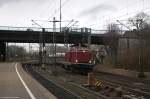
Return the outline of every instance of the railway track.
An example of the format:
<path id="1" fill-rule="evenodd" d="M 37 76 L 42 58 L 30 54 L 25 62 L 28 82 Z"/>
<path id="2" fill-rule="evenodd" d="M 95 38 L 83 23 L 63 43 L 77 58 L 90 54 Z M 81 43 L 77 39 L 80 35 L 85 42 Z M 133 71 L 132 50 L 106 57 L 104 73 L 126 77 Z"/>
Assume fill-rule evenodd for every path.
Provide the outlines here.
<path id="1" fill-rule="evenodd" d="M 150 87 L 148 83 L 148 81 L 141 80 L 128 77 L 126 77 L 115 75 L 104 73 L 97 73 L 95 74 L 97 79 L 101 80 L 105 85 L 105 88 L 107 85 L 107 88 L 113 89 L 113 91 L 118 88 L 120 88 L 120 90 L 123 94 L 122 97 L 123 95 L 126 96 L 131 97 L 127 99 L 132 99 L 133 96 L 134 98 L 135 99 L 149 99 L 150 97 Z"/>
<path id="2" fill-rule="evenodd" d="M 54 82 L 49 80 L 43 76 L 41 75 L 37 72 L 33 70 L 32 66 L 29 66 L 32 64 L 25 64 L 27 65 L 23 65 L 23 68 L 29 73 L 38 81 L 46 88 L 54 95 L 59 99 L 82 99 L 82 98 L 66 89 L 62 87 Z"/>
<path id="3" fill-rule="evenodd" d="M 95 77 L 101 81 L 102 81 L 104 85 L 102 89 L 99 91 L 96 92 L 100 94 L 101 94 L 107 97 L 109 97 L 105 99 L 150 99 L 150 90 L 149 81 L 144 80 L 140 79 L 133 78 L 127 77 L 116 75 L 111 74 L 107 73 L 95 73 Z M 69 80 L 67 81 L 72 81 L 74 83 L 78 84 L 85 83 L 87 80 L 85 74 L 84 76 L 82 75 L 72 73 L 68 73 L 60 70 L 59 72 L 61 72 L 64 74 L 60 76 L 62 77 Z M 37 75 L 35 71 L 34 72 L 32 68 L 28 68 L 29 72 L 34 74 L 31 75 Z M 67 97 L 67 99 L 82 99 L 80 97 L 74 98 L 68 98 L 68 96 L 67 94 L 65 97 Z M 53 94 L 57 96 L 58 92 L 54 93 Z M 63 98 L 64 97 L 60 98 L 57 99 L 66 99 L 66 98 Z M 54 90 L 50 90 L 50 92 L 52 91 Z M 34 77 L 37 78 L 39 77 Z M 84 87 L 87 88 L 89 87 Z M 65 94 L 67 93 L 62 93 Z M 80 84 L 79 86 L 81 86 Z M 93 91 L 95 91 L 94 89 Z"/>

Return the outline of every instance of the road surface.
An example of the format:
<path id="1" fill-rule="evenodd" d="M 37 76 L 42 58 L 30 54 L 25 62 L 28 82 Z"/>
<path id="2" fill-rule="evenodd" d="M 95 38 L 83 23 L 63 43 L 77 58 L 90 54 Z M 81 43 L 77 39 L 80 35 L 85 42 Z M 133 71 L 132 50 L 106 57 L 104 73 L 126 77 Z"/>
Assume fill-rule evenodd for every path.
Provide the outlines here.
<path id="1" fill-rule="evenodd" d="M 54 96 L 49 92 L 35 80 L 28 74 L 23 70 L 20 64 L 16 63 L 0 63 L 0 99 L 56 99 L 56 97 Z"/>

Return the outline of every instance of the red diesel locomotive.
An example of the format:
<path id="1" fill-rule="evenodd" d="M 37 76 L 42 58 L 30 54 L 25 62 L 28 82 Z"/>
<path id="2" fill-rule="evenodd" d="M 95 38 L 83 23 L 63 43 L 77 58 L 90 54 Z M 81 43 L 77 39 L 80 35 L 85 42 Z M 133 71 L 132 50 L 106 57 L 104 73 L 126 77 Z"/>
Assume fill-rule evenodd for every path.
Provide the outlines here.
<path id="1" fill-rule="evenodd" d="M 80 72 L 85 73 L 89 72 L 93 70 L 94 64 L 92 64 L 92 54 L 90 50 L 84 45 L 78 44 L 74 44 L 76 45 L 72 45 L 69 50 L 65 53 L 65 62 L 63 64 L 63 68 L 69 71 L 76 72 Z"/>

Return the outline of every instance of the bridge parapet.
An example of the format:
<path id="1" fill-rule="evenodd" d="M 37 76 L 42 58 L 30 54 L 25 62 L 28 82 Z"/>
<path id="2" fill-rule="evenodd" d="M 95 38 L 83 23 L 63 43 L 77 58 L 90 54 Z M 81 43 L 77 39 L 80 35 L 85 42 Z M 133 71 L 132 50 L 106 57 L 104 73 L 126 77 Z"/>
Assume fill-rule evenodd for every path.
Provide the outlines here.
<path id="1" fill-rule="evenodd" d="M 17 31 L 40 31 L 38 32 L 42 31 L 42 28 L 36 27 L 20 27 L 6 26 L 0 26 L 0 30 L 4 30 Z M 53 32 L 53 28 L 45 28 L 45 31 L 49 32 Z M 56 32 L 59 32 L 61 30 L 57 29 L 56 28 Z"/>
<path id="2" fill-rule="evenodd" d="M 70 33 L 82 33 L 97 34 L 103 34 L 107 32 L 107 30 L 96 30 L 89 28 L 83 27 L 85 28 L 72 28 L 62 27 L 62 30 L 61 28 L 62 32 L 64 32 L 68 31 Z M 5 30 L 9 31 L 7 30 L 12 31 L 32 31 L 41 32 L 42 30 L 42 28 L 38 27 L 20 27 L 6 26 L 0 26 L 0 30 Z M 53 28 L 44 28 L 45 30 L 45 32 L 53 32 Z M 60 28 L 56 28 L 56 32 L 60 32 Z"/>

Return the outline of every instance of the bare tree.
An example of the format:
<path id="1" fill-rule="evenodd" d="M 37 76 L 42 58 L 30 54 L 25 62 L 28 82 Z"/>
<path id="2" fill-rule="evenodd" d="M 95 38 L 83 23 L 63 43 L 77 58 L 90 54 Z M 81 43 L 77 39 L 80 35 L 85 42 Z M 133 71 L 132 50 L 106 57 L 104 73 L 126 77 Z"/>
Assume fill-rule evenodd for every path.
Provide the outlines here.
<path id="1" fill-rule="evenodd" d="M 142 39 L 144 41 L 145 47 L 150 47 L 150 16 L 147 14 L 143 12 L 139 13 L 138 14 L 131 18 L 130 17 L 128 23 L 130 24 L 132 28 L 136 29 L 136 31 L 133 31 L 135 35 Z"/>
<path id="2" fill-rule="evenodd" d="M 128 19 L 128 22 L 131 26 L 132 27 L 135 29 L 139 30 L 143 30 L 146 26 L 146 25 L 150 23 L 150 16 L 147 14 L 143 12 L 141 12 L 139 13 L 133 17 Z"/>
<path id="3" fill-rule="evenodd" d="M 134 34 L 140 39 L 138 40 L 142 39 L 144 41 L 145 47 L 150 47 L 150 16 L 147 14 L 143 12 L 141 12 L 139 13 L 133 17 L 131 19 L 130 17 L 128 23 L 130 24 L 132 28 L 136 30 L 137 31 L 133 31 L 132 34 Z"/>
<path id="4" fill-rule="evenodd" d="M 139 44 L 139 57 L 138 55 L 139 59 L 138 61 L 139 65 L 139 71 L 140 69 L 139 73 L 139 77 L 144 77 L 144 66 L 143 68 L 144 62 L 145 60 L 143 54 L 144 46 L 148 41 L 148 46 L 150 41 L 149 38 L 150 40 L 150 33 L 149 35 L 150 31 L 150 26 L 149 28 L 150 24 L 150 16 L 143 12 L 142 12 L 140 13 L 139 13 L 133 17 L 131 18 L 129 18 L 129 22 L 134 29 L 135 29 L 137 30 L 133 32 L 137 35 L 135 36 L 138 36 Z"/>

